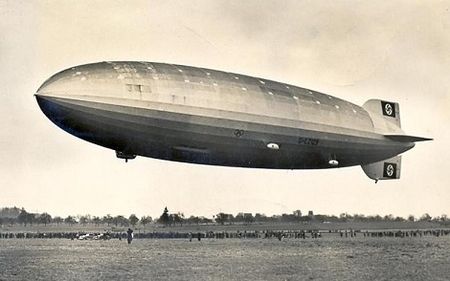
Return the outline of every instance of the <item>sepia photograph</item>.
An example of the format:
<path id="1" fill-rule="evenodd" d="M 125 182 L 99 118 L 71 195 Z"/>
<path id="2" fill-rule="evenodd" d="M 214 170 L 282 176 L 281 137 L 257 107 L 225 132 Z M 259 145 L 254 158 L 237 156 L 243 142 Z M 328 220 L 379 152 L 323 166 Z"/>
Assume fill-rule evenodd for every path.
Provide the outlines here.
<path id="1" fill-rule="evenodd" d="M 396 1 L 220 0 L 162 1 L 158 0 L 106 1 L 0 0 L 0 188 L 0 281 L 23 280 L 448 280 L 450 273 L 450 149 L 450 1 Z"/>

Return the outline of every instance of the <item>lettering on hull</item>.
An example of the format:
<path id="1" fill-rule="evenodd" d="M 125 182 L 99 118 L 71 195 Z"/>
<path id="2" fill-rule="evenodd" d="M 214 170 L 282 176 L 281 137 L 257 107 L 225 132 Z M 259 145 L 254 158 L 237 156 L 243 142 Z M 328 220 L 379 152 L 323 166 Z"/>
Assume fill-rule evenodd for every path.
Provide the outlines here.
<path id="1" fill-rule="evenodd" d="M 302 145 L 306 145 L 317 146 L 319 143 L 319 139 L 313 138 L 311 138 L 299 137 L 298 142 L 298 144 Z"/>

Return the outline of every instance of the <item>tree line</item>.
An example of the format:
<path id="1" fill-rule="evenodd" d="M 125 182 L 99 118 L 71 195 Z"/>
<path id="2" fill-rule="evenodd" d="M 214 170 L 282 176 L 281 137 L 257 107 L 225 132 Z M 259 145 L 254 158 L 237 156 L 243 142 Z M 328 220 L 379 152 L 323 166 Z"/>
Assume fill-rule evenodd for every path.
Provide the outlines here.
<path id="1" fill-rule="evenodd" d="M 238 213 L 235 217 L 232 214 L 220 213 L 215 216 L 215 221 L 220 224 L 249 223 L 262 223 L 267 222 L 272 223 L 281 222 L 290 223 L 313 222 L 329 223 L 346 222 L 405 222 L 407 221 L 412 222 L 421 221 L 446 222 L 450 222 L 446 215 L 436 217 L 432 217 L 427 213 L 417 218 L 412 215 L 410 215 L 406 218 L 390 215 L 383 216 L 377 215 L 372 215 L 366 216 L 362 214 L 354 214 L 354 215 L 343 213 L 338 216 L 332 215 L 324 215 L 320 214 L 314 215 L 311 211 L 306 215 L 302 215 L 298 209 L 291 214 L 285 214 L 270 216 L 270 217 L 257 213 L 254 215 L 250 213 Z"/>
<path id="2" fill-rule="evenodd" d="M 138 218 L 134 213 L 127 217 L 121 215 L 113 216 L 109 214 L 102 216 L 81 215 L 75 216 L 70 215 L 66 217 L 52 216 L 46 212 L 42 213 L 32 213 L 28 212 L 23 208 L 12 207 L 12 208 L 0 208 L 0 226 L 5 225 L 24 225 L 24 226 L 37 224 L 46 226 L 50 224 L 57 225 L 63 224 L 68 225 L 100 225 L 120 227 L 126 227 L 139 225 L 144 227 L 149 224 L 158 224 L 167 226 L 211 224 L 215 223 L 220 225 L 237 224 L 268 223 L 291 223 L 314 222 L 330 223 L 343 222 L 405 222 L 428 221 L 449 224 L 450 221 L 446 214 L 436 217 L 432 217 L 427 213 L 417 218 L 411 215 L 406 218 L 390 215 L 382 216 L 378 215 L 368 216 L 361 214 L 356 214 L 352 215 L 345 213 L 340 214 L 339 216 L 319 214 L 315 215 L 310 210 L 307 215 L 302 215 L 301 211 L 297 210 L 289 214 L 285 214 L 269 216 L 258 213 L 254 214 L 250 213 L 239 213 L 235 215 L 221 212 L 213 216 L 212 219 L 202 216 L 192 216 L 186 217 L 182 212 L 170 213 L 166 206 L 161 215 L 155 220 L 150 216 L 143 216 Z"/>
<path id="3" fill-rule="evenodd" d="M 4 208 L 0 209 L 0 225 L 15 225 L 15 224 L 27 226 L 28 225 L 40 224 L 45 226 L 49 224 L 53 224 L 57 225 L 61 224 L 76 225 L 74 224 L 85 225 L 93 225 L 122 226 L 136 226 L 138 223 L 144 226 L 152 222 L 153 220 L 151 216 L 143 216 L 139 219 L 135 214 L 131 214 L 128 218 L 122 215 L 113 216 L 109 214 L 102 217 L 98 216 L 84 215 L 80 215 L 76 216 L 70 215 L 66 217 L 55 216 L 53 217 L 46 212 L 42 213 L 31 213 L 22 208 L 12 207 L 14 208 Z"/>

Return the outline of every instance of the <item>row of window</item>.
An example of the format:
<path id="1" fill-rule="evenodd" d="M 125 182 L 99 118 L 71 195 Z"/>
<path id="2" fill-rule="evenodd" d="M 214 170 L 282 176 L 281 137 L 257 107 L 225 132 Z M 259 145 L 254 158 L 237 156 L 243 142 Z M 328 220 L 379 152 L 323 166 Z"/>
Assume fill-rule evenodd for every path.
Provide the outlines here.
<path id="1" fill-rule="evenodd" d="M 128 92 L 142 93 L 144 92 L 151 93 L 151 87 L 147 85 L 135 84 L 125 84 Z M 270 95 L 274 95 L 274 93 L 273 92 L 266 89 L 263 89 Z M 299 97 L 294 95 L 292 98 L 297 101 L 299 100 Z M 315 103 L 319 105 L 322 103 L 318 100 L 314 100 Z M 338 110 L 341 108 L 337 104 L 333 106 Z M 353 113 L 355 113 L 356 115 L 357 111 L 356 110 L 352 108 Z M 248 89 L 244 88 L 241 90 L 245 91 Z M 312 96 L 312 94 L 310 91 L 309 94 L 310 92 Z"/>
<path id="2" fill-rule="evenodd" d="M 298 96 L 289 91 L 276 90 L 271 89 L 265 86 L 268 81 L 256 78 L 259 83 L 261 84 L 260 89 L 269 95 L 274 96 L 275 94 L 287 97 L 292 98 L 297 101 L 304 98 Z M 151 92 L 151 87 L 146 85 L 136 84 L 126 84 L 127 91 L 132 92 L 140 93 L 147 92 Z M 315 94 L 309 90 L 305 90 L 305 93 L 312 98 L 307 98 L 319 105 L 322 103 L 319 100 L 315 99 Z M 158 73 L 154 67 L 150 65 L 151 66 L 147 66 L 147 69 L 152 71 L 154 75 L 152 75 L 154 80 L 160 80 Z M 203 71 L 208 78 L 211 76 L 211 73 L 202 69 L 198 69 L 199 71 Z M 235 80 L 240 80 L 240 77 L 234 74 L 228 74 L 233 76 Z M 184 79 L 184 83 L 192 83 L 186 76 Z M 184 71 L 176 66 L 174 66 L 178 72 L 183 73 Z M 243 91 L 247 91 L 248 89 L 242 85 L 240 88 Z M 341 108 L 338 104 L 334 104 L 334 107 L 338 110 Z M 216 87 L 219 85 L 216 81 L 211 84 Z M 288 90 L 292 88 L 288 85 L 283 85 Z M 358 112 L 352 107 L 352 112 L 356 114 Z M 331 101 L 334 97 L 328 96 L 326 97 Z M 204 82 L 200 80 L 199 84 L 204 84 Z M 333 106 L 332 104 L 327 103 L 327 105 Z M 302 95 L 303 93 L 299 94 Z"/>
<path id="3" fill-rule="evenodd" d="M 285 96 L 287 96 L 291 97 L 296 100 L 299 100 L 299 97 L 290 93 L 286 92 Z M 273 96 L 274 95 L 273 90 L 271 91 L 272 90 L 263 89 L 263 87 L 261 87 L 263 91 L 267 92 L 268 94 Z M 259 78 L 258 80 L 260 84 L 264 85 L 267 83 L 263 80 Z M 243 91 L 247 91 L 247 87 L 241 87 L 242 92 Z M 312 92 L 308 90 L 307 93 L 312 96 L 315 96 Z M 239 80 L 239 76 L 234 75 L 234 80 Z M 315 100 L 315 103 L 320 105 L 322 103 L 318 100 Z M 190 79 L 185 79 L 184 82 L 186 83 L 190 83 Z M 290 90 L 290 86 L 286 85 L 284 85 L 286 89 Z M 178 72 L 183 73 L 182 69 L 177 68 Z M 340 108 L 337 104 L 333 106 L 337 109 L 339 109 Z M 205 72 L 206 75 L 209 76 L 212 74 L 209 72 Z M 218 86 L 218 84 L 214 82 L 212 86 Z M 327 96 L 329 100 L 330 100 L 334 99 L 330 96 Z M 353 113 L 356 113 L 356 110 L 352 109 Z M 148 69 L 152 69 L 151 67 L 147 67 Z M 202 84 L 204 82 L 200 81 L 201 85 Z M 281 91 L 274 91 L 278 93 Z M 156 77 L 155 75 L 154 78 Z"/>

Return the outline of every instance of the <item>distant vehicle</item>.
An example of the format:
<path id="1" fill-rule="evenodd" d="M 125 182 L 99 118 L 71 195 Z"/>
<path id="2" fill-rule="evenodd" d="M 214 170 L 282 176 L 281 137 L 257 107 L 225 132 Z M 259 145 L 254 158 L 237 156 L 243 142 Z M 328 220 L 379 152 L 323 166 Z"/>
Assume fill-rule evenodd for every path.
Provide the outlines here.
<path id="1" fill-rule="evenodd" d="M 84 140 L 115 150 L 117 157 L 127 160 L 134 159 L 137 155 L 168 160 L 202 164 L 241 167 L 278 169 L 312 169 L 331 168 L 361 165 L 365 173 L 374 181 L 400 178 L 401 153 L 414 147 L 414 142 L 432 139 L 405 135 L 400 126 L 399 103 L 374 99 L 369 100 L 361 107 L 333 96 L 287 84 L 259 78 L 196 67 L 150 62 L 100 62 L 70 68 L 53 75 L 37 90 L 36 97 L 40 108 L 49 119 L 62 129 Z"/>
<path id="2" fill-rule="evenodd" d="M 97 235 L 92 233 L 86 233 L 88 234 L 83 234 L 79 236 L 78 235 L 78 240 L 91 240 L 95 239 Z"/>
<path id="3" fill-rule="evenodd" d="M 111 239 L 111 237 L 109 233 L 100 233 L 102 234 L 98 234 L 92 239 L 97 240 L 107 240 Z"/>

